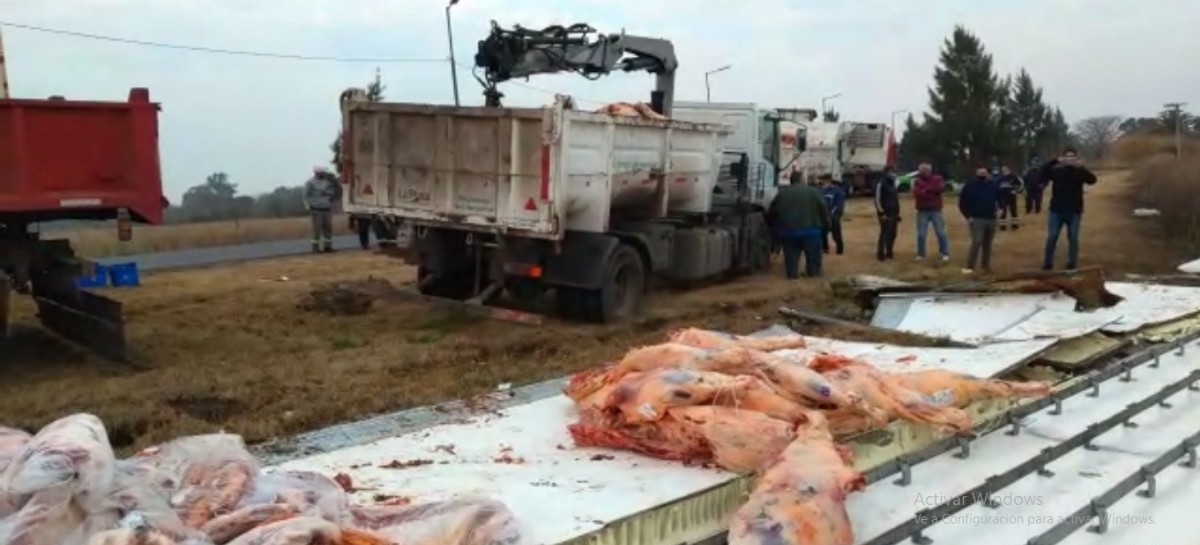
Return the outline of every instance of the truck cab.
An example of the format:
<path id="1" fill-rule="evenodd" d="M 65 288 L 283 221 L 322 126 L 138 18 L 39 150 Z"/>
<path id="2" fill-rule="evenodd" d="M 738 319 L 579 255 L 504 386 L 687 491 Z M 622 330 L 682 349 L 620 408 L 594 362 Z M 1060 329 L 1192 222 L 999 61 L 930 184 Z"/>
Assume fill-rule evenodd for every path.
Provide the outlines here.
<path id="1" fill-rule="evenodd" d="M 724 141 L 723 147 L 725 154 L 746 154 L 748 161 L 747 182 L 751 202 L 765 209 L 777 194 L 779 185 L 789 183 L 789 176 L 800 154 L 807 147 L 803 126 L 788 122 L 770 110 L 761 109 L 750 103 L 675 102 L 673 119 L 692 122 L 720 124 L 730 127 L 731 131 Z"/>

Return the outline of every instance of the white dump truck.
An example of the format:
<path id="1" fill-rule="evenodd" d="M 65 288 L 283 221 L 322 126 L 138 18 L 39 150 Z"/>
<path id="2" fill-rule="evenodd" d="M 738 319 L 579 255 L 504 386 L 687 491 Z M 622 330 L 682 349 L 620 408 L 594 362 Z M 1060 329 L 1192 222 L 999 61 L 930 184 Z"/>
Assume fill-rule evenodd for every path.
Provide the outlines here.
<path id="1" fill-rule="evenodd" d="M 897 148 L 892 128 L 883 123 L 846 122 L 845 127 L 845 143 L 842 147 L 841 160 L 843 171 L 842 178 L 848 193 L 852 194 L 856 193 L 871 192 L 887 166 L 895 166 L 897 155 Z"/>
<path id="2" fill-rule="evenodd" d="M 541 30 L 495 28 L 482 43 L 475 62 L 485 72 L 485 108 L 370 102 L 359 92 L 343 93 L 345 210 L 349 213 L 388 218 L 412 227 L 410 255 L 418 267 L 417 289 L 424 295 L 482 305 L 506 290 L 513 299 L 532 305 L 552 289 L 561 315 L 578 320 L 608 322 L 634 315 L 651 278 L 688 282 L 720 278 L 732 273 L 761 271 L 768 266 L 771 238 L 764 216 L 778 170 L 779 119 L 752 109 L 736 114 L 746 119 L 732 124 L 700 123 L 672 119 L 674 71 L 677 65 L 670 41 L 624 35 L 604 36 L 589 41 L 590 27 L 579 25 Z M 603 74 L 615 69 L 652 71 L 659 81 L 650 106 L 665 119 L 597 113 L 577 109 L 562 95 L 546 108 L 502 108 L 497 84 L 511 78 L 570 70 Z M 750 183 L 752 170 L 777 170 L 764 174 L 753 188 Z M 739 135 L 746 134 L 763 143 L 757 146 Z"/>

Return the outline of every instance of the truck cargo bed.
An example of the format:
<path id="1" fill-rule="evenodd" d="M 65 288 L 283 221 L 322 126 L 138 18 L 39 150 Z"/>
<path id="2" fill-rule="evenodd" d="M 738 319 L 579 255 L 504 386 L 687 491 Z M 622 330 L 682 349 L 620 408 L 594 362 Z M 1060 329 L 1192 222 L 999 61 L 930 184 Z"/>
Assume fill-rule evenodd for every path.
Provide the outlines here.
<path id="1" fill-rule="evenodd" d="M 534 238 L 561 239 L 566 231 L 606 232 L 613 210 L 650 211 L 650 218 L 664 215 L 667 211 L 707 213 L 721 159 L 720 143 L 725 130 L 724 126 L 646 119 L 574 110 L 561 100 L 547 108 L 483 108 L 349 101 L 343 106 L 344 149 L 350 150 L 342 168 L 346 175 L 345 208 L 349 213 L 392 216 L 412 224 L 499 233 L 519 234 Z"/>

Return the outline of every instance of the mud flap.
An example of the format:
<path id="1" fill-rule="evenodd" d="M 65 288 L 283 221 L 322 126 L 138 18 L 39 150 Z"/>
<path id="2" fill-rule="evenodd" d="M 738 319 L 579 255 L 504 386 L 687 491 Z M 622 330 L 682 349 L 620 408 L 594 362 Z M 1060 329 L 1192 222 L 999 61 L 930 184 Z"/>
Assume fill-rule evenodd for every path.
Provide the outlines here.
<path id="1" fill-rule="evenodd" d="M 34 299 L 38 308 L 38 316 L 42 324 L 49 330 L 94 352 L 102 357 L 117 361 L 126 361 L 126 344 L 123 319 L 123 305 L 111 299 L 75 289 L 61 292 L 38 292 L 35 288 Z"/>

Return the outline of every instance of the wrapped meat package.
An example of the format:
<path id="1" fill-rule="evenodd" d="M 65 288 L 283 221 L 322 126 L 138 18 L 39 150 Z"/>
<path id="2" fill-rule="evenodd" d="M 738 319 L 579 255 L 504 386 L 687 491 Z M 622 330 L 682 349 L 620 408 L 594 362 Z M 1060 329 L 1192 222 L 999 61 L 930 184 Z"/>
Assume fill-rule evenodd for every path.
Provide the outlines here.
<path id="1" fill-rule="evenodd" d="M 57 420 L 33 436 L 8 428 L 0 428 L 0 460 L 6 465 L 0 473 L 0 545 L 418 545 L 516 545 L 520 536 L 513 514 L 501 503 L 489 500 L 460 500 L 401 507 L 353 507 L 344 488 L 328 476 L 306 471 L 282 471 L 263 474 L 239 435 L 219 434 L 185 437 L 145 450 L 126 460 L 116 461 L 101 421 L 92 415 L 80 414 Z"/>

